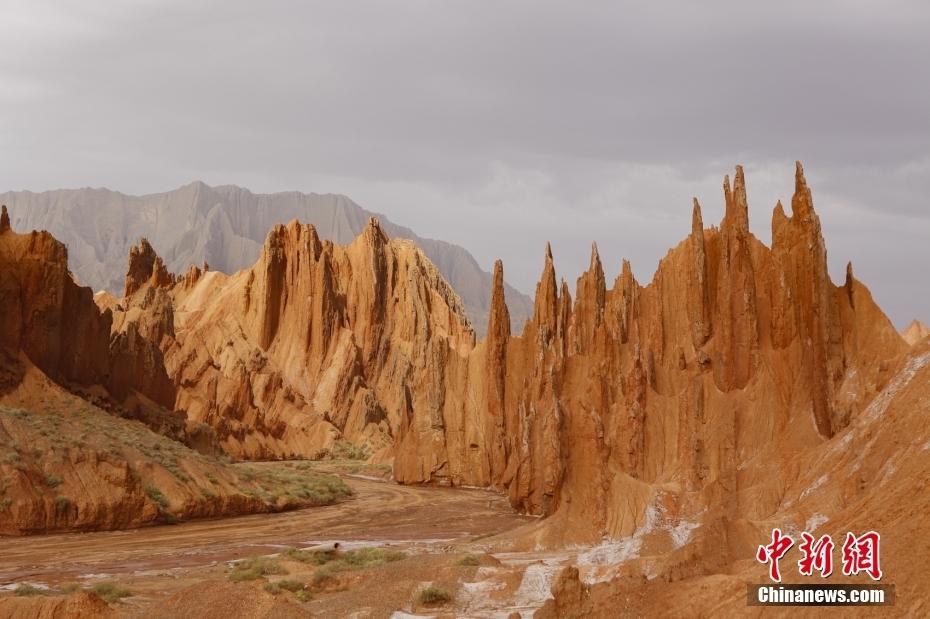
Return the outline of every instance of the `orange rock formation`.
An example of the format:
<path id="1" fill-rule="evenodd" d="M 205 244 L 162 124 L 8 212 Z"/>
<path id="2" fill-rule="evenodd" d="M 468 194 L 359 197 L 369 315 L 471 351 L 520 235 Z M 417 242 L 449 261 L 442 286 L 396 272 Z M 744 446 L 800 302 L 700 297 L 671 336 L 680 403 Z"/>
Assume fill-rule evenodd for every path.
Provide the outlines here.
<path id="1" fill-rule="evenodd" d="M 777 482 L 760 489 L 756 477 L 778 473 L 784 454 L 823 442 L 848 425 L 888 378 L 888 365 L 907 347 L 849 267 L 845 283 L 836 287 L 829 278 L 820 222 L 799 163 L 790 217 L 778 203 L 773 214 L 771 249 L 751 235 L 743 169 L 724 181 L 725 216 L 719 227 L 705 229 L 697 200 L 693 205 L 691 234 L 661 261 L 651 284 L 639 284 L 626 261 L 610 289 L 595 245 L 589 269 L 577 280 L 574 300 L 564 280 L 557 286 L 554 260 L 547 246 L 533 315 L 520 334 L 511 334 L 501 263 L 496 264 L 487 338 L 476 344 L 458 298 L 428 261 L 411 243 L 387 239 L 374 219 L 353 244 L 342 246 L 320 241 L 312 227 L 294 223 L 271 230 L 257 265 L 230 277 L 193 269 L 175 284 L 144 243 L 133 253 L 122 312 L 117 310 L 116 332 L 136 326 L 158 341 L 177 392 L 175 407 L 214 427 L 228 452 L 247 457 L 326 455 L 342 440 L 362 446 L 377 459 L 393 459 L 398 482 L 489 486 L 504 490 L 521 510 L 587 524 L 583 527 L 551 527 L 545 536 L 568 539 L 630 534 L 643 524 L 647 508 L 663 500 L 663 509 L 689 514 L 712 505 L 707 520 L 729 521 L 769 512 L 777 502 Z"/>

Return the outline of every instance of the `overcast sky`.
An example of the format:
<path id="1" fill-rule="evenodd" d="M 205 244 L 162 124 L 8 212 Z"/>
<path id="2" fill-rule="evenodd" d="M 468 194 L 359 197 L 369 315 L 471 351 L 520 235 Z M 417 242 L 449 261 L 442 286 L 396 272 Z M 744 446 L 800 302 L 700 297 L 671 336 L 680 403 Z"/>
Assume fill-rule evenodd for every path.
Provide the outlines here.
<path id="1" fill-rule="evenodd" d="M 649 281 L 659 259 L 690 230 L 690 197 L 700 198 L 708 226 L 722 217 L 721 179 L 737 163 L 745 164 L 753 232 L 768 242 L 774 201 L 791 201 L 794 159 L 803 160 L 825 234 L 833 278 L 841 282 L 847 259 L 899 327 L 915 317 L 930 319 L 930 2 L 669 2 L 293 1 L 82 1 L 4 0 L 0 6 L 0 190 L 103 186 L 129 193 L 167 191 L 197 178 L 211 184 L 238 184 L 259 192 L 291 190 L 340 193 L 423 234 L 466 246 L 487 269 L 500 256 L 510 282 L 530 294 L 541 271 L 545 241 L 552 240 L 558 271 L 572 282 L 588 261 L 590 241 L 597 241 L 611 280 L 627 256 L 641 282 Z"/>

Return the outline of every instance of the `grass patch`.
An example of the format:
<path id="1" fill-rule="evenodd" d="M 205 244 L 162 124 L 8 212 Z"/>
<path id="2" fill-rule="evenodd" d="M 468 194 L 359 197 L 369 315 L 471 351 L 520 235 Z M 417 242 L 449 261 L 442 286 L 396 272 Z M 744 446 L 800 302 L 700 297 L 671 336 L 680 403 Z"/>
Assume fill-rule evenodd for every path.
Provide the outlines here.
<path id="1" fill-rule="evenodd" d="M 428 605 L 438 605 L 448 603 L 451 599 L 451 594 L 440 588 L 432 585 L 422 590 L 418 595 L 418 599 L 421 604 Z"/>
<path id="2" fill-rule="evenodd" d="M 310 595 L 301 581 L 287 579 L 265 583 L 263 587 L 265 591 L 276 595 L 283 591 L 287 591 L 293 593 L 302 602 L 310 600 Z"/>
<path id="3" fill-rule="evenodd" d="M 143 487 L 146 494 L 161 510 L 165 510 L 169 504 L 167 498 L 160 489 L 153 485 L 150 484 Z"/>
<path id="4" fill-rule="evenodd" d="M 266 557 L 253 557 L 236 563 L 233 567 L 229 575 L 229 579 L 234 582 L 239 582 L 255 580 L 270 575 L 284 575 L 288 574 L 287 570 L 281 565 L 277 559 Z"/>
<path id="5" fill-rule="evenodd" d="M 346 497 L 351 496 L 352 492 L 342 479 L 334 475 L 302 470 L 284 466 L 263 466 L 241 465 L 236 467 L 239 474 L 240 483 L 247 481 L 248 485 L 240 485 L 239 489 L 243 494 L 260 499 L 270 504 L 276 503 L 280 495 L 285 495 L 295 502 L 313 505 L 328 505 Z"/>
<path id="6" fill-rule="evenodd" d="M 113 603 L 132 595 L 131 591 L 114 583 L 104 582 L 102 583 L 98 583 L 92 586 L 91 590 L 108 603 Z"/>
<path id="7" fill-rule="evenodd" d="M 480 565 L 480 558 L 474 555 L 467 555 L 459 560 L 457 565 L 464 566 L 476 566 Z"/>
<path id="8" fill-rule="evenodd" d="M 16 596 L 25 597 L 48 595 L 48 591 L 25 583 L 17 586 L 14 592 Z"/>
<path id="9" fill-rule="evenodd" d="M 406 555 L 399 551 L 380 548 L 368 547 L 345 552 L 319 552 L 312 562 L 319 566 L 313 577 L 313 583 L 319 585 L 331 579 L 338 573 L 372 568 L 403 559 Z"/>

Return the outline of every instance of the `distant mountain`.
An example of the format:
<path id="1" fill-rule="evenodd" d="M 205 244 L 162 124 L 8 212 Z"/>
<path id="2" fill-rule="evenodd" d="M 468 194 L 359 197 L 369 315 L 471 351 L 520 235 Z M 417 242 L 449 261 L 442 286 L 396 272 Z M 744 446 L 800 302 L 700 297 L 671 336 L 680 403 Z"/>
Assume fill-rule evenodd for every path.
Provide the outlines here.
<path id="1" fill-rule="evenodd" d="M 8 206 L 14 230 L 46 229 L 68 246 L 70 266 L 80 282 L 97 290 L 106 290 L 118 296 L 122 294 L 129 249 L 142 237 L 147 238 L 171 271 L 182 273 L 192 264 L 209 263 L 211 269 L 232 273 L 252 265 L 258 258 L 265 237 L 274 225 L 296 219 L 315 226 L 321 238 L 345 245 L 361 233 L 372 215 L 344 195 L 289 192 L 259 195 L 240 187 L 231 185 L 212 187 L 198 181 L 165 193 L 135 196 L 104 189 L 87 188 L 58 190 L 36 193 L 27 191 L 0 193 L 0 201 Z M 483 270 L 471 254 L 462 247 L 442 241 L 419 237 L 412 231 L 377 215 L 385 232 L 392 237 L 411 239 L 420 247 L 461 297 L 469 318 L 479 335 L 485 331 L 491 296 L 491 274 Z M 508 285 L 506 293 L 515 329 L 520 329 L 533 308 L 531 299 Z"/>

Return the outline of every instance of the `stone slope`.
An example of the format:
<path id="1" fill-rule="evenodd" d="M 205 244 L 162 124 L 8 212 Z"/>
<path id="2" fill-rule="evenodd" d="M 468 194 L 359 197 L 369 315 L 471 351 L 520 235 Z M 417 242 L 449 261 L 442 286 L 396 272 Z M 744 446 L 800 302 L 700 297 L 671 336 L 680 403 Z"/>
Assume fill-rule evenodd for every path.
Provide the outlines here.
<path id="1" fill-rule="evenodd" d="M 26 191 L 1 193 L 0 202 L 9 205 L 15 229 L 47 229 L 68 247 L 74 273 L 86 285 L 115 294 L 122 292 L 125 256 L 138 237 L 146 237 L 159 252 L 171 272 L 184 272 L 190 265 L 207 263 L 214 269 L 229 274 L 248 267 L 258 258 L 266 233 L 277 224 L 297 219 L 314 225 L 321 238 L 345 245 L 362 232 L 371 214 L 343 195 L 292 192 L 258 195 L 237 186 L 209 186 L 199 181 L 169 192 L 140 196 L 131 196 L 104 189 L 89 188 L 35 193 Z M 418 237 L 413 231 L 380 218 L 384 229 L 392 237 L 414 240 L 458 292 L 473 323 L 484 329 L 490 301 L 491 278 L 465 249 L 451 243 Z M 532 301 L 511 287 L 506 290 L 517 327 L 527 318 Z"/>

